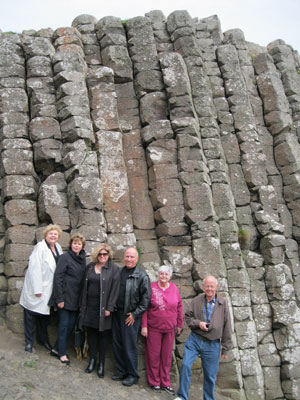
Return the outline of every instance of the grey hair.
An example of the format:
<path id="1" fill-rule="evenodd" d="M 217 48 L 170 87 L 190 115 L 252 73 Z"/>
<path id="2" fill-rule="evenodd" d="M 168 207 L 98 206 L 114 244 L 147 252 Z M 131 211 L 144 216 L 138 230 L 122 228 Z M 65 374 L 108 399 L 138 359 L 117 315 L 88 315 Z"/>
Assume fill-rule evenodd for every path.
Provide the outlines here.
<path id="1" fill-rule="evenodd" d="M 218 282 L 217 278 L 211 275 L 209 275 L 205 277 L 203 281 L 203 286 L 208 278 L 209 279 L 213 278 L 215 281 L 217 286 L 218 286 Z"/>
<path id="2" fill-rule="evenodd" d="M 166 272 L 169 273 L 171 279 L 172 276 L 173 270 L 173 268 L 171 266 L 167 265 L 161 265 L 158 270 L 158 273 L 162 272 Z"/>

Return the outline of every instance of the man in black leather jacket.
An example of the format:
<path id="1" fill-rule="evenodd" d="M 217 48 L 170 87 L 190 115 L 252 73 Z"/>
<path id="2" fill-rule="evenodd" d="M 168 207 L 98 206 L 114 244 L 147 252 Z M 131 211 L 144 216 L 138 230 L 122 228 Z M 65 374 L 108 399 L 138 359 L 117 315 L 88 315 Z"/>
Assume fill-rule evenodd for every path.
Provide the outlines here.
<path id="1" fill-rule="evenodd" d="M 137 383 L 139 378 L 138 369 L 138 360 L 137 337 L 141 322 L 141 317 L 148 307 L 151 295 L 150 280 L 146 272 L 142 270 L 137 266 L 138 258 L 138 251 L 134 248 L 129 248 L 125 251 L 124 258 L 124 262 L 125 266 L 120 270 L 120 290 L 116 306 L 117 310 L 113 314 L 112 334 L 113 338 L 113 348 L 115 363 L 118 373 L 112 377 L 113 380 L 122 381 L 123 386 L 131 386 Z"/>

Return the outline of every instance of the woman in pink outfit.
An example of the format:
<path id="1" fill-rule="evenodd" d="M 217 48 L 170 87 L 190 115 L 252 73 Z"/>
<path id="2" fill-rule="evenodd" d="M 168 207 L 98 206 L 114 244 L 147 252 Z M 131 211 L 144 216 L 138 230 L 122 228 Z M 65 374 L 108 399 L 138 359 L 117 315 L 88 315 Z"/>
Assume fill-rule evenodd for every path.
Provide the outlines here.
<path id="1" fill-rule="evenodd" d="M 146 338 L 145 343 L 145 357 L 148 382 L 152 389 L 157 392 L 163 390 L 171 394 L 175 393 L 173 389 L 170 385 L 170 372 L 172 360 L 172 353 L 175 333 L 180 334 L 183 325 L 182 302 L 180 294 L 176 285 L 170 281 L 172 274 L 172 267 L 163 264 L 158 271 L 158 282 L 151 282 L 151 300 L 148 310 L 143 314 L 142 321 L 142 328 L 141 333 Z"/>

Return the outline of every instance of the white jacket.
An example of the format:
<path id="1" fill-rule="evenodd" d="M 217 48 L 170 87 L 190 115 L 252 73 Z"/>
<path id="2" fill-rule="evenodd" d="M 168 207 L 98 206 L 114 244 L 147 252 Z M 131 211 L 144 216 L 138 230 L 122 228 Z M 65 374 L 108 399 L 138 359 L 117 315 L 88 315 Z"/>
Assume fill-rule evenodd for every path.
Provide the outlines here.
<path id="1" fill-rule="evenodd" d="M 50 308 L 48 305 L 49 300 L 52 293 L 54 273 L 56 268 L 56 263 L 54 257 L 45 240 L 37 243 L 32 252 L 29 258 L 29 264 L 26 273 L 23 287 L 19 303 L 26 309 L 42 314 L 49 315 L 50 313 Z M 59 254 L 62 254 L 62 250 L 60 245 L 56 242 L 56 246 Z M 39 293 L 43 293 L 41 297 L 37 297 L 34 295 Z"/>

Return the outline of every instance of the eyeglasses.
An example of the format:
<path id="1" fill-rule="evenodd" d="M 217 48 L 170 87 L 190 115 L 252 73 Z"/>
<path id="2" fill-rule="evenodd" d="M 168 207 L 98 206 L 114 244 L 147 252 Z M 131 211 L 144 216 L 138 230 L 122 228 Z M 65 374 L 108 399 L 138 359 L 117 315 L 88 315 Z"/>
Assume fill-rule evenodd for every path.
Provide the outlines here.
<path id="1" fill-rule="evenodd" d="M 98 253 L 98 256 L 105 256 L 103 257 L 108 256 L 109 253 L 105 252 L 106 253 Z"/>

